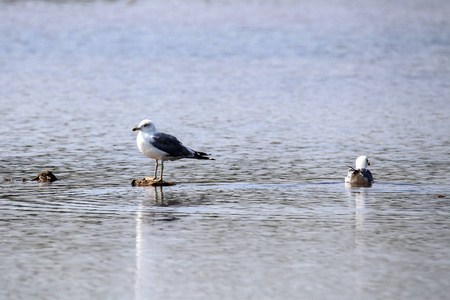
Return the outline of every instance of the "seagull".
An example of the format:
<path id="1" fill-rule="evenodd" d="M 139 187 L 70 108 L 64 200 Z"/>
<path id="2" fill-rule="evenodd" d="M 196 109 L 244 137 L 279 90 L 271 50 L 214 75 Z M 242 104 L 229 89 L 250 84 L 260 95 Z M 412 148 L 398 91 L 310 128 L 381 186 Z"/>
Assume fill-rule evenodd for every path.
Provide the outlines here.
<path id="1" fill-rule="evenodd" d="M 161 168 L 159 182 L 163 182 L 163 171 L 164 167 L 163 162 L 168 160 L 170 161 L 185 158 L 211 160 L 215 159 L 208 157 L 207 153 L 196 151 L 184 146 L 175 136 L 157 131 L 155 125 L 151 120 L 145 119 L 136 127 L 132 128 L 132 131 L 139 131 L 137 138 L 137 145 L 140 151 L 149 158 L 155 159 L 155 171 L 152 180 L 156 180 L 158 167 L 160 160 Z"/>
<path id="2" fill-rule="evenodd" d="M 345 179 L 345 184 L 354 187 L 367 187 L 371 186 L 374 181 L 371 173 L 367 166 L 370 166 L 367 156 L 359 156 L 355 162 L 355 168 L 348 166 L 349 168 L 347 177 Z"/>

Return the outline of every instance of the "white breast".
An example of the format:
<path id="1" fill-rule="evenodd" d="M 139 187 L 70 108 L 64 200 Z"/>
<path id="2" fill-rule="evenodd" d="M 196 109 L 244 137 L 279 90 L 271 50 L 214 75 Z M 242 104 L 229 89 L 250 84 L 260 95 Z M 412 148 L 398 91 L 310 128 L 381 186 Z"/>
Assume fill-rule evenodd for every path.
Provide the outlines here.
<path id="1" fill-rule="evenodd" d="M 139 132 L 138 136 L 137 137 L 137 145 L 140 151 L 145 155 L 150 158 L 155 159 L 163 159 L 169 154 L 165 152 L 158 149 L 151 145 L 152 140 L 153 142 L 153 138 L 149 135 L 142 132 Z"/>

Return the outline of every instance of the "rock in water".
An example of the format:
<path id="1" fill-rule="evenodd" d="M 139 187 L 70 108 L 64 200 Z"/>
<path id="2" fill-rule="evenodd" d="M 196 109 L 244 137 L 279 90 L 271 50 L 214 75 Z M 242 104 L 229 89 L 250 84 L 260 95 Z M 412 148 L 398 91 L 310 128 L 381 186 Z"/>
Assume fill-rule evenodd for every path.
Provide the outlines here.
<path id="1" fill-rule="evenodd" d="M 35 178 L 31 179 L 31 181 L 47 182 L 51 182 L 56 181 L 59 179 L 50 171 L 47 170 L 37 175 Z"/>
<path id="2" fill-rule="evenodd" d="M 142 180 L 132 179 L 131 185 L 134 186 L 171 186 L 176 184 L 164 181 L 154 180 L 148 177 L 144 177 Z"/>

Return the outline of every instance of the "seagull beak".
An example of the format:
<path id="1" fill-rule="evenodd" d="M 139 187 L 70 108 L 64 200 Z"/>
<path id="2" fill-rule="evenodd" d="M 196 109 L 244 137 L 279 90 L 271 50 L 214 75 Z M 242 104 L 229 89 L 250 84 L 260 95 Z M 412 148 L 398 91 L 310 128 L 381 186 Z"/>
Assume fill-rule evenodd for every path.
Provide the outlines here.
<path id="1" fill-rule="evenodd" d="M 368 164 L 369 167 L 371 165 L 369 161 Z M 134 129 L 133 128 L 133 130 L 134 130 Z"/>
<path id="2" fill-rule="evenodd" d="M 139 127 L 136 127 L 132 128 L 132 131 L 139 131 L 142 129 Z"/>

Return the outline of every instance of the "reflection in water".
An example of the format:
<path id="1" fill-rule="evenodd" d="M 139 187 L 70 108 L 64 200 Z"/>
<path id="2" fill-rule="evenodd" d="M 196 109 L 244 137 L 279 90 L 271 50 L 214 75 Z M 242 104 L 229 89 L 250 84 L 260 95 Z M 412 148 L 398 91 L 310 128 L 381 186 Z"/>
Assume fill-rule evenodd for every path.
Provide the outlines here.
<path id="1" fill-rule="evenodd" d="M 366 206 L 365 201 L 367 190 L 366 188 L 353 189 L 351 188 L 346 188 L 346 193 L 348 204 L 349 209 L 354 211 L 355 228 L 354 237 L 354 263 L 355 267 L 354 282 L 355 292 L 358 300 L 363 293 L 364 284 L 366 281 L 364 273 L 364 266 L 366 263 L 364 257 L 365 249 L 364 232 L 365 212 L 366 214 L 365 208 Z"/>
<path id="2" fill-rule="evenodd" d="M 350 210 L 354 210 L 355 214 L 355 225 L 357 230 L 362 228 L 364 224 L 365 212 L 366 205 L 365 204 L 365 198 L 367 191 L 367 189 L 363 188 L 358 189 L 346 188 L 346 194 L 348 207 Z"/>
<path id="3" fill-rule="evenodd" d="M 147 188 L 146 187 L 146 191 L 149 196 L 153 196 L 154 200 L 154 204 L 157 206 L 166 206 L 168 205 L 164 205 L 164 197 L 163 186 L 156 186 Z"/>
<path id="4" fill-rule="evenodd" d="M 136 217 L 136 242 L 135 246 L 136 248 L 136 252 L 135 283 L 134 289 L 135 293 L 135 299 L 142 299 L 140 292 L 142 289 L 141 287 L 143 275 L 142 272 L 143 268 L 142 267 L 142 252 L 143 236 L 142 232 L 143 212 L 143 205 L 142 203 L 143 199 L 141 199 L 137 208 Z"/>
<path id="5" fill-rule="evenodd" d="M 148 232 L 148 225 L 153 222 L 160 221 L 171 221 L 179 219 L 171 213 L 166 211 L 162 212 L 154 211 L 149 211 L 149 208 L 162 207 L 167 207 L 170 205 L 178 204 L 180 201 L 171 201 L 165 202 L 164 197 L 164 187 L 160 186 L 156 186 L 154 187 L 145 187 L 145 193 L 150 197 L 140 199 L 136 212 L 136 239 L 135 246 L 136 258 L 134 290 L 135 299 L 145 299 L 149 296 L 148 291 L 148 281 L 151 276 L 151 265 L 149 265 L 153 251 L 150 240 L 151 236 Z"/>
<path id="6" fill-rule="evenodd" d="M 135 279 L 135 299 L 143 299 L 143 295 L 141 293 L 144 289 L 143 285 L 145 278 L 149 278 L 144 273 L 148 268 L 145 266 L 143 256 L 144 251 L 145 239 L 143 232 L 144 225 L 145 221 L 145 208 L 148 206 L 143 203 L 147 200 L 141 199 L 137 208 L 136 215 L 136 256 Z M 149 187 L 145 188 L 146 194 L 150 196 L 150 199 L 154 199 L 154 204 L 158 206 L 158 205 L 163 206 L 164 201 L 163 186 L 158 187 L 154 187 Z"/>
<path id="7" fill-rule="evenodd" d="M 366 189 L 362 189 L 354 193 L 355 211 L 355 219 L 356 231 L 361 230 L 363 229 L 365 214 L 365 197 Z"/>
<path id="8" fill-rule="evenodd" d="M 166 207 L 174 205 L 178 205 L 182 203 L 181 199 L 179 199 L 179 196 L 174 196 L 173 194 L 169 194 L 169 197 L 165 197 L 164 192 L 164 188 L 168 188 L 167 187 L 159 186 L 153 186 L 151 187 L 145 187 L 145 191 L 148 196 L 149 201 L 145 204 L 148 206 L 151 206 Z"/>

